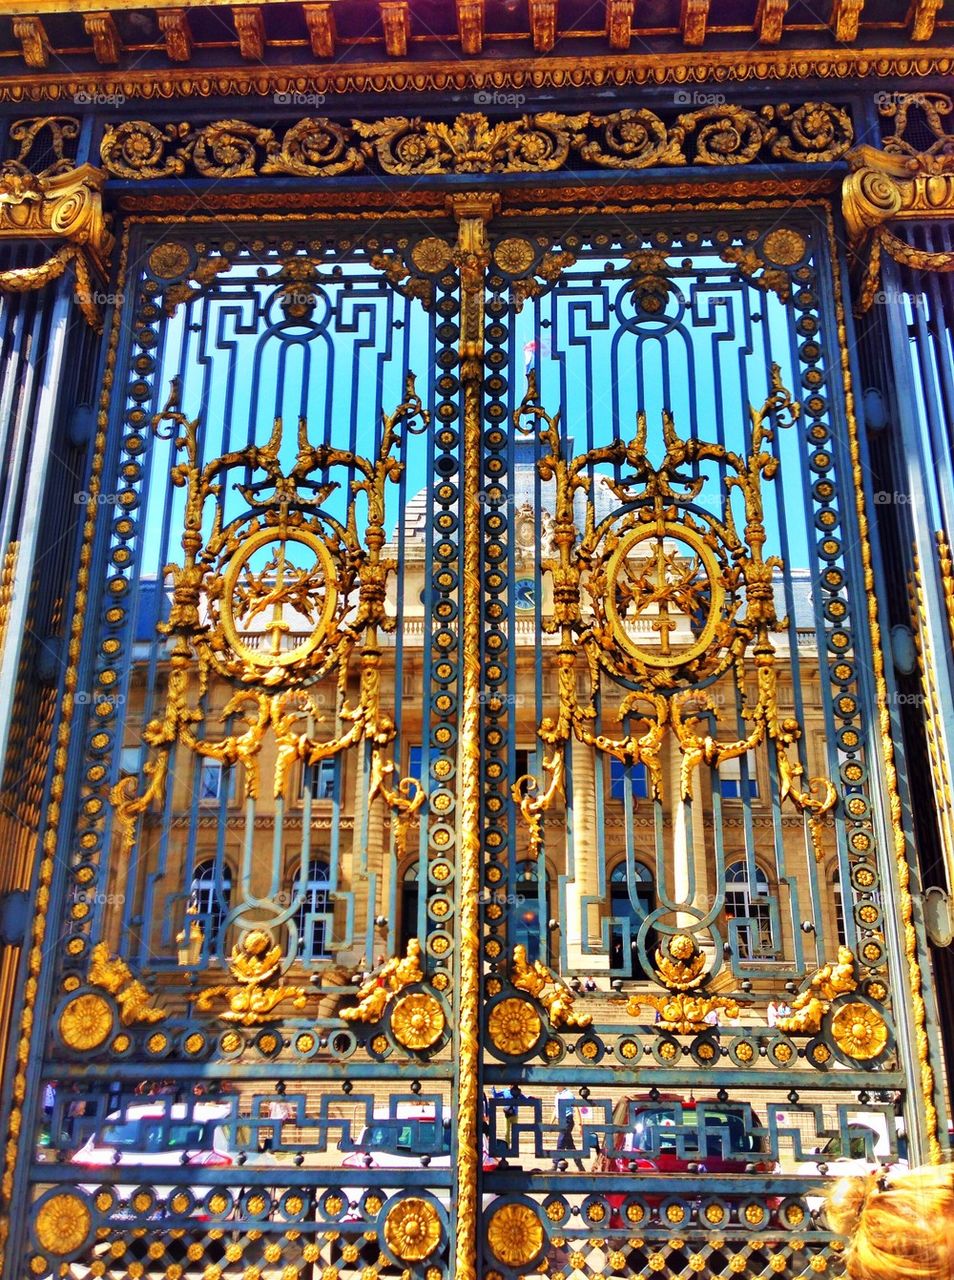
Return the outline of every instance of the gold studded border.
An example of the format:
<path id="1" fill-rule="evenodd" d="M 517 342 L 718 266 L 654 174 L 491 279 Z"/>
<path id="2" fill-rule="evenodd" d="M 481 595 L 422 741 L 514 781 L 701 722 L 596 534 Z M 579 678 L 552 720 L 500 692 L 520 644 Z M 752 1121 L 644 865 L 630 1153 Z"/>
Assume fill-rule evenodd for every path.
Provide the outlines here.
<path id="1" fill-rule="evenodd" d="M 864 494 L 864 481 L 847 338 L 846 317 L 839 267 L 838 247 L 831 208 L 826 205 L 826 224 L 835 302 L 838 348 L 844 392 L 844 401 L 861 545 L 864 590 L 867 598 L 869 629 L 878 708 L 878 721 L 883 747 L 883 756 L 900 896 L 899 903 L 914 1015 L 914 1028 L 931 1164 L 941 1161 L 937 1111 L 934 1101 L 935 1079 L 929 1051 L 922 973 L 918 953 L 905 835 L 901 820 L 902 808 L 887 695 L 886 678 L 876 595 L 869 524 Z"/>

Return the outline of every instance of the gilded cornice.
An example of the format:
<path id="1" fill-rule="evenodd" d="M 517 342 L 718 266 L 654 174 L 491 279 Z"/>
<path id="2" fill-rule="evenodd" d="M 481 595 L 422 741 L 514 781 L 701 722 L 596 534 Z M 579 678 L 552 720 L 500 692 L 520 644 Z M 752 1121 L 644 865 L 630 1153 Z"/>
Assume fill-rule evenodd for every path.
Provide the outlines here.
<path id="1" fill-rule="evenodd" d="M 78 94 L 103 95 L 151 101 L 224 96 L 271 97 L 275 94 L 368 95 L 516 90 L 525 91 L 595 87 L 686 86 L 815 79 L 843 81 L 850 78 L 902 79 L 949 76 L 954 70 L 954 53 L 951 49 L 883 48 L 867 49 L 798 50 L 767 48 L 726 52 L 685 50 L 675 55 L 662 54 L 622 56 L 619 52 L 569 57 L 457 59 L 432 65 L 409 60 L 375 61 L 358 64 L 228 67 L 205 70 L 187 66 L 119 71 L 107 68 L 74 74 L 34 72 L 0 79 L 0 103 L 50 102 L 71 103 Z M 311 37 L 323 28 L 315 18 Z"/>

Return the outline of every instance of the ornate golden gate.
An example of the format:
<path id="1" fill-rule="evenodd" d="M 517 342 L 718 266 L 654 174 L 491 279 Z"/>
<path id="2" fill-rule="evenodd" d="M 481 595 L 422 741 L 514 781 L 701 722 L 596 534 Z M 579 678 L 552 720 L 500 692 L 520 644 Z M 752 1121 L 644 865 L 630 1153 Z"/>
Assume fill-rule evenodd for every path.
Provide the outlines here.
<path id="1" fill-rule="evenodd" d="M 102 397 L 88 473 L 70 652 L 13 1086 L 17 1120 L 5 1174 L 10 1275 L 268 1277 L 701 1275 L 806 1276 L 836 1265 L 837 1247 L 816 1209 L 837 1163 L 937 1155 L 940 1130 L 888 715 L 834 213 L 820 171 L 848 151 L 853 127 L 844 109 L 811 103 L 799 108 L 706 107 L 669 120 L 653 113 L 359 122 L 110 124 L 101 137 L 101 166 L 117 190 L 116 271 L 104 344 Z M 697 195 L 638 184 L 633 170 L 686 164 L 751 166 L 755 174 Z M 174 177 L 215 198 L 211 216 L 168 187 Z M 400 183 L 400 205 L 378 201 L 367 171 Z M 560 184 L 532 187 L 524 176 L 564 170 Z"/>

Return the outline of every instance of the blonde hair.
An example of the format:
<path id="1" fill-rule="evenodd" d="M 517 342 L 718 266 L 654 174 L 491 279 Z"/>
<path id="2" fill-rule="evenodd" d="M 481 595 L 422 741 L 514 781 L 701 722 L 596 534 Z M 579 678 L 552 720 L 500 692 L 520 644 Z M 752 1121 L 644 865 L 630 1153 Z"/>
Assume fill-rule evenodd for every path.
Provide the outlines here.
<path id="1" fill-rule="evenodd" d="M 954 1165 L 922 1168 L 897 1174 L 885 1181 L 877 1173 L 866 1177 L 847 1177 L 838 1181 L 829 1195 L 826 1208 L 827 1221 L 831 1229 L 850 1239 L 845 1254 L 845 1274 L 849 1280 L 954 1280 Z"/>

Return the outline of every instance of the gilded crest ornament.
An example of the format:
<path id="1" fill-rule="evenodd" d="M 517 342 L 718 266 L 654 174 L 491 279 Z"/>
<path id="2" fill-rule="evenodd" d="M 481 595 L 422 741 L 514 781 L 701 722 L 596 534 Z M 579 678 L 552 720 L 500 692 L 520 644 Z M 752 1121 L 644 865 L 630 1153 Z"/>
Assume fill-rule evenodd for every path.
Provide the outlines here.
<path id="1" fill-rule="evenodd" d="M 114 1005 L 99 992 L 106 992 L 118 1008 L 120 1024 L 125 1027 L 154 1024 L 167 1016 L 166 1011 L 151 1004 L 152 997 L 142 982 L 137 979 L 124 961 L 110 955 L 107 945 L 102 942 L 92 948 L 87 978 L 88 986 L 99 990 L 77 992 L 67 1003 L 60 1014 L 58 1029 L 64 1043 L 75 1052 L 91 1052 L 104 1044 L 114 1029 Z"/>
<path id="2" fill-rule="evenodd" d="M 658 1018 L 656 1025 L 660 1030 L 682 1034 L 700 1033 L 709 1029 L 706 1017 L 715 1011 L 722 1011 L 732 1018 L 739 1017 L 738 1002 L 730 998 L 706 994 L 702 990 L 709 977 L 707 957 L 689 933 L 677 933 L 657 948 L 655 955 L 657 977 L 661 983 L 669 988 L 669 994 L 663 996 L 632 994 L 626 1004 L 627 1013 L 638 1017 L 642 1006 L 649 1006 L 655 1010 Z"/>
<path id="3" fill-rule="evenodd" d="M 575 997 L 563 981 L 540 961 L 528 962 L 525 945 L 519 943 L 514 949 L 510 980 L 518 990 L 523 990 L 542 1005 L 546 1012 L 551 1026 L 555 1028 L 584 1029 L 591 1025 L 592 1018 L 591 1014 L 579 1012 L 575 1009 Z"/>
<path id="4" fill-rule="evenodd" d="M 442 1005 L 433 995 L 425 992 L 414 992 L 396 999 L 390 1010 L 390 1027 L 395 1040 L 404 1047 L 416 1051 L 428 1050 L 439 1041 L 444 1031 L 446 1021 Z"/>
<path id="5" fill-rule="evenodd" d="M 777 1025 L 779 1030 L 791 1034 L 813 1034 L 820 1031 L 823 1019 L 836 997 L 854 992 L 857 988 L 856 963 L 853 952 L 846 946 L 840 946 L 836 962 L 829 962 L 822 966 L 810 977 L 808 985 L 791 1003 L 791 1014 L 778 1019 Z"/>
<path id="6" fill-rule="evenodd" d="M 172 483 L 185 491 L 181 562 L 165 568 L 173 587 L 169 619 L 158 626 L 172 645 L 165 711 L 146 725 L 142 737 L 153 750 L 145 767 L 145 783 L 127 776 L 110 793 L 126 848 L 131 850 L 140 814 L 165 794 L 170 753 L 179 742 L 201 757 L 243 767 L 246 798 L 258 796 L 260 755 L 267 737 L 275 742 L 272 792 L 276 798 L 285 794 L 290 770 L 298 761 L 312 767 L 366 741 L 371 750 L 370 800 L 380 797 L 394 815 L 399 845 L 425 796 L 418 779 L 389 781 L 395 766 L 384 754 L 395 735 L 394 722 L 379 707 L 380 633 L 394 630 L 395 620 L 386 609 L 387 585 L 396 565 L 384 556 L 386 489 L 399 480 L 403 466 L 394 455 L 404 432 L 423 431 L 430 421 L 408 374 L 405 400 L 383 420 L 378 456 L 373 461 L 327 444 L 312 446 L 304 419 L 298 424 L 295 460 L 287 470 L 281 462 L 284 423 L 276 418 L 269 441 L 203 461 L 200 419 L 191 420 L 180 410 L 178 381 L 173 382 L 166 408 L 152 421 L 155 435 L 172 441 L 179 458 L 171 470 Z M 318 283 L 315 262 L 296 257 L 283 265 L 276 279 L 281 305 L 307 309 L 309 290 Z M 209 733 L 201 695 L 214 672 L 234 689 L 220 716 L 233 730 L 222 738 Z M 338 679 L 337 737 L 319 738 L 315 732 L 324 715 L 310 690 L 320 679 L 334 675 Z M 345 519 L 330 515 L 322 504 L 340 486 L 335 474 L 352 476 Z M 231 475 L 248 508 L 228 520 L 221 503 Z M 361 666 L 357 704 L 347 702 L 347 664 L 355 653 Z M 362 537 L 356 515 L 358 495 L 365 497 L 367 515 Z"/>
<path id="7" fill-rule="evenodd" d="M 289 999 L 295 1009 L 302 1010 L 307 1002 L 307 994 L 301 987 L 285 985 L 282 981 L 283 948 L 274 944 L 271 935 L 263 929 L 251 929 L 233 949 L 228 964 L 235 983 L 231 986 L 219 985 L 208 987 L 192 998 L 197 1012 L 212 1012 L 217 1001 L 225 1001 L 227 1007 L 217 1015 L 224 1020 L 250 1027 L 280 1017 L 276 1008 Z"/>
<path id="8" fill-rule="evenodd" d="M 663 413 L 664 456 L 658 464 L 648 456 L 646 415 L 638 414 L 636 435 L 570 459 L 564 457 L 558 414 L 551 417 L 538 403 L 534 373 L 529 373 L 527 394 L 513 416 L 517 429 L 537 432 L 545 449 L 536 466 L 543 482 L 555 482 L 554 555 L 541 561 L 553 584 L 553 615 L 543 621 L 544 630 L 558 635 L 559 705 L 557 715 L 542 718 L 537 733 L 550 752 L 546 766 L 551 782 L 541 793 L 524 778 L 517 794 L 534 849 L 540 847 L 542 814 L 558 791 L 562 756 L 571 737 L 627 764 L 645 764 L 652 799 L 663 799 L 662 750 L 668 737 L 674 738 L 681 756 L 680 799 L 692 800 L 694 774 L 703 764 L 715 769 L 766 742 L 772 745 L 781 781 L 780 795 L 805 816 L 816 856 L 822 857 L 821 823 L 837 801 L 835 786 L 826 778 L 803 779 L 803 765 L 791 755 L 803 732 L 795 717 L 780 715 L 773 633 L 781 627 L 774 606 L 774 577 L 783 567 L 779 557 L 764 555 L 763 483 L 776 478 L 780 462 L 770 449 L 776 430 L 793 425 L 801 412 L 772 365 L 769 395 L 759 409 L 750 408 L 750 447 L 745 456 L 699 438 L 682 439 L 670 414 Z M 704 687 L 730 671 L 742 691 L 750 662 L 756 678 L 757 700 L 741 710 L 748 732 L 732 740 L 717 737 L 719 708 Z M 593 732 L 603 677 L 623 683 L 629 691 L 619 705 L 620 736 Z M 602 472 L 600 480 L 621 505 L 598 520 L 591 490 L 593 468 L 626 464 L 633 472 L 621 480 Z M 719 512 L 696 502 L 706 482 L 697 465 L 708 460 L 725 469 Z M 591 682 L 588 700 L 577 695 L 576 663 L 580 649 L 586 657 Z M 577 530 L 576 495 L 585 496 L 585 529 Z M 737 493 L 746 519 L 740 532 L 732 502 Z"/>

